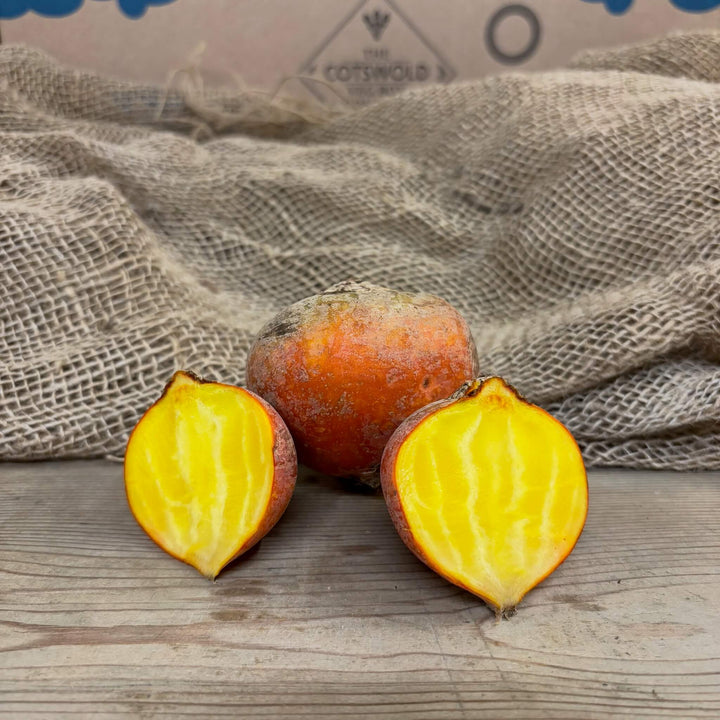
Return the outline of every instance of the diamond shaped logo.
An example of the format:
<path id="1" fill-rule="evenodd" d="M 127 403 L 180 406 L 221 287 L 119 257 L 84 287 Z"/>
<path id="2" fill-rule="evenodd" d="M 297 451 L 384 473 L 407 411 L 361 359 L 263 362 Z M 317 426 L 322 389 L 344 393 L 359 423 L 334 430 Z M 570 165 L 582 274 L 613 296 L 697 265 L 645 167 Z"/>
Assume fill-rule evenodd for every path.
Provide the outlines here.
<path id="1" fill-rule="evenodd" d="M 300 68 L 304 84 L 315 97 L 324 102 L 330 101 L 334 88 L 353 105 L 361 105 L 400 92 L 406 88 L 441 82 L 448 83 L 456 76 L 456 72 L 438 49 L 394 0 L 361 0 L 331 32 Z"/>

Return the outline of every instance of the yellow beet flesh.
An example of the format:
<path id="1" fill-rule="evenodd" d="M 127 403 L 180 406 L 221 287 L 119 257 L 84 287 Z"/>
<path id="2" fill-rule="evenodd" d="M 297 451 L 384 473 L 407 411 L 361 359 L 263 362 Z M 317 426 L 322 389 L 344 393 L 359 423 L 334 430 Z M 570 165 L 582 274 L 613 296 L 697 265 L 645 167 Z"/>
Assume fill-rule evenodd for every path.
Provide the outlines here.
<path id="1" fill-rule="evenodd" d="M 403 439 L 394 458 L 392 482 L 416 552 L 431 567 L 455 583 L 484 598 L 501 611 L 513 608 L 527 592 L 557 567 L 571 551 L 582 531 L 587 511 L 587 486 L 585 469 L 577 444 L 564 426 L 541 409 L 524 401 L 498 377 L 484 381 L 476 394 L 467 396 L 425 416 Z"/>
<path id="2" fill-rule="evenodd" d="M 148 410 L 132 434 L 127 447 L 125 462 L 126 487 L 129 504 L 139 524 L 166 551 L 196 568 L 207 577 L 213 578 L 260 529 L 270 501 L 274 474 L 274 432 L 268 413 L 252 395 L 241 389 L 215 383 L 199 383 L 187 374 L 178 372 L 160 400 Z"/>

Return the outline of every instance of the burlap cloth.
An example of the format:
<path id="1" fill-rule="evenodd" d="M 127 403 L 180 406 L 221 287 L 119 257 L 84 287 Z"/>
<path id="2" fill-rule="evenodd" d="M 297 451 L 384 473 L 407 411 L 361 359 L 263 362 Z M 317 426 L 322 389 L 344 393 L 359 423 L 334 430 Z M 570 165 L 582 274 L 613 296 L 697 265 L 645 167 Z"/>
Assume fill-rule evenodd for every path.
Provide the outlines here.
<path id="1" fill-rule="evenodd" d="M 720 33 L 674 36 L 639 47 L 585 54 L 566 70 L 541 74 L 516 74 L 418 90 L 324 121 L 300 108 L 283 109 L 252 92 L 195 96 L 184 91 L 131 85 L 65 69 L 37 51 L 15 47 L 0 48 L 0 454 L 5 459 L 122 455 L 129 430 L 177 367 L 224 381 L 242 383 L 247 349 L 254 333 L 278 308 L 347 278 L 442 295 L 466 314 L 477 341 L 483 374 L 499 373 L 566 423 L 580 442 L 589 465 L 690 469 L 720 467 L 720 60 Z"/>

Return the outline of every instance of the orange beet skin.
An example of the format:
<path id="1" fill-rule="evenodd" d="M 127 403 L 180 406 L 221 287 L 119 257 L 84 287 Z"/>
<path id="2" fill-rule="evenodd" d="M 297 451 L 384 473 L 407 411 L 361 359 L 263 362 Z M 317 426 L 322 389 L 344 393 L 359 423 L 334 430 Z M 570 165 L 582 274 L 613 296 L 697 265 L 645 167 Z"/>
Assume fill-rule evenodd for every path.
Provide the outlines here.
<path id="1" fill-rule="evenodd" d="M 385 444 L 398 425 L 415 410 L 456 390 L 468 378 L 477 375 L 477 354 L 470 330 L 461 315 L 446 301 L 426 293 L 404 293 L 363 283 L 345 282 L 284 309 L 261 330 L 250 351 L 247 368 L 247 386 L 277 409 L 293 435 L 301 463 L 329 475 L 372 478 L 377 470 Z"/>

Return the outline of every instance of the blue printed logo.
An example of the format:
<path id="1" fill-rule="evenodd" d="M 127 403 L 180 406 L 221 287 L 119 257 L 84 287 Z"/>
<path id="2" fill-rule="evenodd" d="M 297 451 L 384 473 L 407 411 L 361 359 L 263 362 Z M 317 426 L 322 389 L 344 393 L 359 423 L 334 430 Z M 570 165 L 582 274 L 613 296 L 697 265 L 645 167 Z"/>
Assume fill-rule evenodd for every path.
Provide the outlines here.
<path id="1" fill-rule="evenodd" d="M 705 12 L 720 6 L 720 0 L 670 0 L 671 4 L 681 10 L 689 12 Z M 635 0 L 583 0 L 586 2 L 602 2 L 610 13 L 619 15 L 625 13 L 632 5 Z"/>
<path id="2" fill-rule="evenodd" d="M 0 0 L 0 19 L 13 19 L 21 16 L 27 12 L 32 11 L 43 16 L 54 17 L 60 17 L 72 14 L 82 6 L 84 0 Z M 131 18 L 140 18 L 149 6 L 165 5 L 175 0 L 117 0 L 118 7 L 125 15 Z M 108 1 L 106 0 L 94 0 L 98 1 Z"/>

